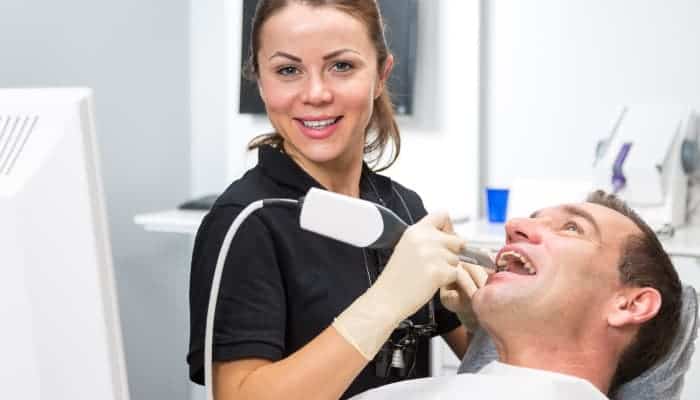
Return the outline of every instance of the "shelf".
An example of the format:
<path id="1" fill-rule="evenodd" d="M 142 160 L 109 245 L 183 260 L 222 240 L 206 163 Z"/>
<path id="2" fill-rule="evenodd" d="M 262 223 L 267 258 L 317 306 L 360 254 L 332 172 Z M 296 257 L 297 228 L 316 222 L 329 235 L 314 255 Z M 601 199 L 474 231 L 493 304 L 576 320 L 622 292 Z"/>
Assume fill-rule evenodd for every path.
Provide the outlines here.
<path id="1" fill-rule="evenodd" d="M 146 231 L 165 232 L 194 235 L 207 211 L 173 209 L 164 211 L 138 215 L 134 217 L 134 223 L 143 226 Z M 490 248 L 499 248 L 504 244 L 504 224 L 493 224 L 483 220 L 476 221 L 458 224 L 454 226 L 456 233 L 467 239 L 470 246 Z M 700 225 L 678 228 L 673 237 L 660 239 L 669 255 L 675 257 L 681 257 L 700 258 Z"/>

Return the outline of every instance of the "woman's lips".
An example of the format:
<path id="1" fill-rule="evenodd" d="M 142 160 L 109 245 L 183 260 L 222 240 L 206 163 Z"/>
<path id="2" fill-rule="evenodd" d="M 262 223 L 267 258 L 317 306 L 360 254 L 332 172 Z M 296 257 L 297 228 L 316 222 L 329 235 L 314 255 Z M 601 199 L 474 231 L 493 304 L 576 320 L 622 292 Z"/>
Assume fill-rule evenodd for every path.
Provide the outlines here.
<path id="1" fill-rule="evenodd" d="M 307 137 L 317 140 L 325 139 L 331 136 L 338 127 L 339 124 L 342 119 L 342 116 L 338 117 L 310 118 L 295 118 L 294 120 L 302 133 Z"/>

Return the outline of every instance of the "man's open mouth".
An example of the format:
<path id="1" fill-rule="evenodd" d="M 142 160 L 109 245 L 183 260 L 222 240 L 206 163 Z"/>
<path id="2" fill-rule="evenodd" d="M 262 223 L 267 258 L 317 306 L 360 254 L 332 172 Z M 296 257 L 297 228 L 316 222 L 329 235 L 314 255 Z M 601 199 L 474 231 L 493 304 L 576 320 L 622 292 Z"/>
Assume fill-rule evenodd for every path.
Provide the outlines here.
<path id="1" fill-rule="evenodd" d="M 508 250 L 499 253 L 496 263 L 497 266 L 496 273 L 503 272 L 509 272 L 521 275 L 536 275 L 536 269 L 527 257 L 515 250 Z"/>

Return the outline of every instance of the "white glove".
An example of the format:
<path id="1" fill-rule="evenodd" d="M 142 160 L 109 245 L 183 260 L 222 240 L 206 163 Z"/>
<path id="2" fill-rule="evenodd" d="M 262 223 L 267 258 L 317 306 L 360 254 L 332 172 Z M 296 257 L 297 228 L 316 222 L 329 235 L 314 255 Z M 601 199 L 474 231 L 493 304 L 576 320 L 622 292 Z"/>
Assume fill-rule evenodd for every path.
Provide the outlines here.
<path id="1" fill-rule="evenodd" d="M 406 230 L 383 271 L 371 287 L 336 318 L 333 324 L 334 328 L 368 360 L 371 360 L 399 323 L 414 313 L 430 299 L 440 287 L 447 285 L 455 281 L 459 261 L 457 254 L 464 245 L 464 240 L 448 232 L 452 232 L 452 226 L 447 214 L 430 214 Z"/>
<path id="2" fill-rule="evenodd" d="M 456 281 L 440 289 L 440 299 L 445 308 L 455 313 L 468 331 L 473 332 L 478 328 L 479 324 L 472 307 L 471 298 L 478 289 L 484 286 L 489 275 L 484 268 L 468 263 L 460 262 L 460 267 L 457 268 L 457 277 Z"/>

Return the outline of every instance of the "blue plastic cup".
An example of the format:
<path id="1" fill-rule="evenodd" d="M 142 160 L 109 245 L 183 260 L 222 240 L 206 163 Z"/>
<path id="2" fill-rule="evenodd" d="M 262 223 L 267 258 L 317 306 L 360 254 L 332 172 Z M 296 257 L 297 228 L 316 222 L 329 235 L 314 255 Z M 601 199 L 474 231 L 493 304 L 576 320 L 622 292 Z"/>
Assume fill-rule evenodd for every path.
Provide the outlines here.
<path id="1" fill-rule="evenodd" d="M 509 189 L 491 188 L 486 188 L 488 221 L 492 223 L 504 223 L 506 220 Z"/>

